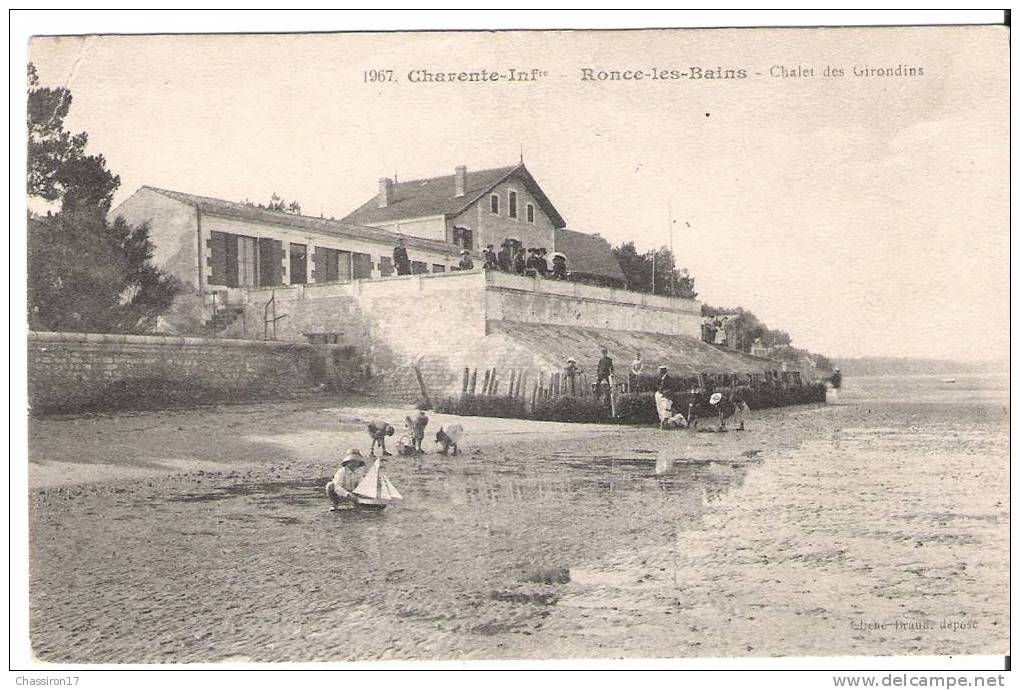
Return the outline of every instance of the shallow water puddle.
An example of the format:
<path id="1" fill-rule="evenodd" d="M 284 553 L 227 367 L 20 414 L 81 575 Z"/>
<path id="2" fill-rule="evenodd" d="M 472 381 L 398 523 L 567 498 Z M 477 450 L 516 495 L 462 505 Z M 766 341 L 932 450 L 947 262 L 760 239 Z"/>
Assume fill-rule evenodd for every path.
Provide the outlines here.
<path id="1" fill-rule="evenodd" d="M 295 505 L 306 505 L 312 501 L 322 502 L 324 494 L 322 489 L 330 478 L 320 478 L 313 480 L 286 480 L 270 482 L 256 482 L 218 487 L 211 491 L 199 493 L 185 493 L 169 496 L 167 500 L 174 502 L 210 502 L 245 497 L 283 502 Z"/>

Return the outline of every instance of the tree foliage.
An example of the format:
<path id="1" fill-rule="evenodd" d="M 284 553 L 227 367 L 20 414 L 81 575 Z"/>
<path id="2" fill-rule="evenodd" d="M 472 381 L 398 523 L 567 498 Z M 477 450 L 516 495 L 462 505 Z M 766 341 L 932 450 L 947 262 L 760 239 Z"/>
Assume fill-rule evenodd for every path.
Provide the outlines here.
<path id="1" fill-rule="evenodd" d="M 819 369 L 832 370 L 832 362 L 823 355 L 792 346 L 793 340 L 789 333 L 780 329 L 771 329 L 751 311 L 739 306 L 730 308 L 712 306 L 708 304 L 702 304 L 702 316 L 712 318 L 726 316 L 727 336 L 734 338 L 733 348 L 749 353 L 756 339 L 760 338 L 763 345 L 774 349 L 770 356 L 774 358 L 795 362 L 804 357 L 812 358 Z"/>
<path id="2" fill-rule="evenodd" d="M 89 139 L 86 132 L 72 134 L 64 129 L 64 121 L 70 110 L 73 95 L 66 87 L 40 87 L 34 65 L 29 64 L 28 75 L 28 194 L 49 201 L 61 201 L 61 209 L 73 210 L 77 208 L 97 208 L 105 213 L 109 211 L 113 195 L 120 183 L 120 179 L 106 168 L 106 161 L 102 155 L 90 155 L 84 152 Z"/>
<path id="3" fill-rule="evenodd" d="M 274 192 L 271 196 L 269 202 L 266 204 L 259 203 L 257 204 L 247 199 L 244 201 L 245 205 L 262 209 L 296 215 L 301 215 L 301 205 L 296 199 L 288 203 Z"/>
<path id="4" fill-rule="evenodd" d="M 626 278 L 629 289 L 662 295 L 671 295 L 693 299 L 697 296 L 694 277 L 684 268 L 677 268 L 673 254 L 666 246 L 639 254 L 633 242 L 625 242 L 613 248 L 613 252 Z"/>
<path id="5" fill-rule="evenodd" d="M 135 333 L 151 331 L 156 325 L 158 316 L 169 308 L 180 287 L 176 279 L 151 266 L 153 246 L 149 239 L 147 225 L 131 226 L 119 217 L 112 224 L 96 212 L 80 209 L 28 220 L 28 298 L 30 327 L 34 330 Z"/>
<path id="6" fill-rule="evenodd" d="M 29 155 L 27 178 L 28 195 L 60 204 L 60 211 L 43 217 L 29 216 L 27 227 L 28 269 L 28 318 L 31 329 L 131 333 L 152 331 L 160 314 L 167 310 L 182 287 L 177 280 L 151 264 L 154 249 L 147 225 L 132 226 L 119 217 L 111 222 L 107 218 L 113 195 L 121 180 L 107 169 L 102 155 L 86 155 L 87 133 L 69 134 L 63 126 L 72 101 L 69 89 L 39 87 L 34 67 L 29 65 L 28 121 Z"/>

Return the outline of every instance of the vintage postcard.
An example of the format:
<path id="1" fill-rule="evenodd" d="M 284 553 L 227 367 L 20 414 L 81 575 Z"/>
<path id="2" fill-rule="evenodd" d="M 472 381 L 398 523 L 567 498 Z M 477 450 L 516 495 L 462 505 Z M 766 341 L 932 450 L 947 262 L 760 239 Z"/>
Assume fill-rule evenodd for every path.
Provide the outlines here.
<path id="1" fill-rule="evenodd" d="M 786 28 L 34 35 L 27 45 L 27 216 L 22 227 L 27 257 L 29 639 L 35 662 L 54 665 L 187 663 L 652 660 L 927 657 L 1009 665 L 1009 25 L 995 25 Z"/>

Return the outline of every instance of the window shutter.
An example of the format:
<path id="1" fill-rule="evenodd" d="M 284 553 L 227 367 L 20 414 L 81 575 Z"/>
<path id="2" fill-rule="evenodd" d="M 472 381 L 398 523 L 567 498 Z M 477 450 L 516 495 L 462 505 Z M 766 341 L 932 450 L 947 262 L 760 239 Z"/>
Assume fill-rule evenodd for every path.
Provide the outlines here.
<path id="1" fill-rule="evenodd" d="M 215 285 L 224 286 L 228 285 L 227 278 L 226 253 L 226 234 L 218 232 L 211 232 L 207 241 L 210 251 L 210 273 L 208 281 L 209 285 Z"/>
<path id="2" fill-rule="evenodd" d="M 371 268 L 372 264 L 370 255 L 359 253 L 353 253 L 353 261 L 354 279 L 366 279 L 371 278 Z"/>
<path id="3" fill-rule="evenodd" d="M 224 233 L 225 261 L 225 279 L 224 284 L 230 287 L 238 287 L 238 266 L 237 257 L 238 247 L 237 236 L 229 233 Z"/>
<path id="4" fill-rule="evenodd" d="M 259 286 L 275 286 L 281 284 L 280 275 L 280 253 L 279 242 L 270 238 L 259 238 L 258 242 L 259 260 Z"/>
<path id="5" fill-rule="evenodd" d="M 284 257 L 283 244 L 281 240 L 271 240 L 273 248 L 273 253 L 274 257 L 272 279 L 272 285 L 283 285 L 283 265 Z"/>

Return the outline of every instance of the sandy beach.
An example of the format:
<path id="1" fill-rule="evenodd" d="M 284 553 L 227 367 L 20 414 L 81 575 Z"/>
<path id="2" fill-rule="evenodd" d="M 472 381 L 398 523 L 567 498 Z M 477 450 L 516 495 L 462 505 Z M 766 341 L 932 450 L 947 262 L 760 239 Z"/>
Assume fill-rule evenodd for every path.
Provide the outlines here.
<path id="1" fill-rule="evenodd" d="M 954 384 L 918 377 L 847 380 L 840 403 L 756 412 L 746 432 L 707 433 L 466 418 L 462 456 L 445 457 L 432 452 L 420 459 L 392 458 L 385 470 L 406 500 L 378 514 L 330 513 L 322 488 L 347 446 L 369 447 L 363 424 L 378 417 L 397 424 L 408 411 L 320 401 L 213 408 L 205 410 L 30 420 L 31 644 L 41 661 L 148 662 L 835 655 L 1008 654 L 1009 493 L 1008 380 L 962 377 Z M 450 416 L 433 415 L 430 437 Z"/>

